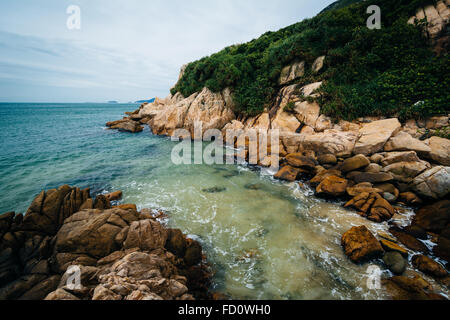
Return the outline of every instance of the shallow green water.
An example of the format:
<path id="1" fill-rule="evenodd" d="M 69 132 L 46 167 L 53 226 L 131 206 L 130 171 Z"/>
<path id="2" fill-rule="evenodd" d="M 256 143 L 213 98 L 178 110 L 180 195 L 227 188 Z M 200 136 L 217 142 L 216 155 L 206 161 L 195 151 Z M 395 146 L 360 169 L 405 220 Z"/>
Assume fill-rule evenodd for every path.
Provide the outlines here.
<path id="1" fill-rule="evenodd" d="M 384 225 L 374 225 L 354 213 L 345 210 L 338 204 L 324 202 L 313 197 L 311 191 L 296 184 L 282 183 L 274 180 L 267 173 L 241 166 L 173 165 L 169 158 L 174 144 L 168 138 L 152 136 L 148 128 L 136 135 L 105 130 L 104 123 L 123 117 L 123 112 L 133 110 L 136 106 L 125 105 L 67 104 L 56 105 L 40 104 L 0 104 L 0 127 L 2 138 L 0 153 L 0 212 L 12 211 L 24 212 L 36 194 L 43 190 L 66 184 L 92 188 L 92 194 L 117 190 L 124 191 L 123 203 L 136 203 L 139 208 L 153 208 L 166 210 L 169 218 L 167 223 L 200 240 L 215 273 L 213 288 L 236 299 L 372 299 L 384 297 L 382 291 L 367 289 L 367 266 L 355 266 L 343 254 L 340 244 L 341 235 L 352 226 L 365 224 L 373 230 L 382 229 Z M 223 192 L 207 193 L 204 189 L 219 187 Z"/>

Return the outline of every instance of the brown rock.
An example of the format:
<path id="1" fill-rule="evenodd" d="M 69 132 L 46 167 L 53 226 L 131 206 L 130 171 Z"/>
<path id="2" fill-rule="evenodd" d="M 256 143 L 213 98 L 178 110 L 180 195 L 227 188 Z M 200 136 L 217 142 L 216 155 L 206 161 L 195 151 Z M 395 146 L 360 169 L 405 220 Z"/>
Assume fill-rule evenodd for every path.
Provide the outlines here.
<path id="1" fill-rule="evenodd" d="M 367 167 L 370 163 L 369 159 L 363 155 L 359 154 L 351 158 L 346 159 L 343 163 L 340 168 L 343 173 L 347 173 L 348 172 L 357 170 L 361 168 Z"/>
<path id="2" fill-rule="evenodd" d="M 326 178 L 330 176 L 334 176 L 341 177 L 341 172 L 338 170 L 323 170 L 320 172 L 313 178 L 309 181 L 312 186 L 317 186 Z"/>
<path id="3" fill-rule="evenodd" d="M 202 248 L 199 242 L 194 240 L 188 239 L 187 246 L 184 258 L 184 260 L 187 266 L 190 266 L 198 264 L 202 259 Z"/>
<path id="4" fill-rule="evenodd" d="M 102 195 L 98 195 L 95 200 L 94 203 L 94 209 L 103 210 L 112 208 L 111 207 L 110 203 L 106 196 Z"/>
<path id="5" fill-rule="evenodd" d="M 341 178 L 337 176 L 328 176 L 322 181 L 316 189 L 317 194 L 320 195 L 336 197 L 344 195 L 348 186 L 348 181 L 345 179 Z"/>
<path id="6" fill-rule="evenodd" d="M 186 249 L 186 240 L 181 230 L 177 229 L 168 229 L 168 236 L 166 244 L 167 251 L 168 250 L 176 255 L 181 258 L 184 257 Z"/>
<path id="7" fill-rule="evenodd" d="M 437 246 L 433 248 L 433 253 L 437 256 L 447 261 L 448 262 L 450 262 L 450 239 L 442 236 L 440 236 L 438 240 L 438 242 Z"/>
<path id="8" fill-rule="evenodd" d="M 393 180 L 393 176 L 391 174 L 382 172 L 380 173 L 360 172 L 352 172 L 353 176 L 352 174 L 351 179 L 348 175 L 347 178 L 352 180 L 356 182 L 357 183 L 367 182 L 374 183 L 381 183 L 388 182 Z"/>
<path id="9" fill-rule="evenodd" d="M 428 231 L 440 234 L 450 223 L 450 200 L 444 200 L 427 206 L 423 207 L 417 211 L 413 219 L 412 225 L 418 226 L 427 231 Z"/>
<path id="10" fill-rule="evenodd" d="M 384 250 L 388 252 L 392 252 L 392 251 L 400 253 L 403 257 L 407 258 L 408 256 L 409 255 L 407 250 L 401 247 L 395 243 L 391 241 L 385 239 L 381 239 L 380 242 Z"/>
<path id="11" fill-rule="evenodd" d="M 395 211 L 388 201 L 380 197 L 378 197 L 375 201 L 371 208 L 370 212 L 367 216 L 368 219 L 373 221 L 378 222 L 386 221 L 391 219 L 395 213 Z"/>
<path id="12" fill-rule="evenodd" d="M 283 167 L 282 167 L 277 174 L 274 175 L 275 180 L 276 179 L 288 181 L 292 182 L 298 179 L 299 176 L 301 172 L 301 170 L 297 168 L 292 167 L 288 165 Z"/>
<path id="13" fill-rule="evenodd" d="M 300 168 L 311 171 L 314 171 L 315 167 L 316 167 L 317 163 L 313 158 L 304 156 L 300 153 L 296 153 L 294 154 L 289 154 L 286 156 L 286 160 L 289 165 L 296 168 Z"/>
<path id="14" fill-rule="evenodd" d="M 122 121 L 114 123 L 107 123 L 107 127 L 108 126 L 112 129 L 113 129 L 125 132 L 135 133 L 142 132 L 144 128 L 141 126 L 139 122 L 131 120 L 126 120 L 128 121 Z"/>
<path id="15" fill-rule="evenodd" d="M 409 205 L 418 205 L 423 203 L 423 202 L 417 195 L 412 192 L 403 192 L 405 193 L 400 193 L 399 197 L 399 201 Z"/>
<path id="16" fill-rule="evenodd" d="M 392 299 L 397 300 L 444 300 L 444 297 L 433 292 L 433 288 L 429 283 L 419 276 L 418 275 L 413 278 L 409 278 L 404 276 L 396 276 L 382 282 L 386 288 Z"/>
<path id="17" fill-rule="evenodd" d="M 447 276 L 448 274 L 444 267 L 430 258 L 426 256 L 422 255 L 417 255 L 412 258 L 412 262 L 413 266 L 424 273 L 437 278 L 442 278 Z"/>
<path id="18" fill-rule="evenodd" d="M 110 201 L 117 201 L 121 199 L 122 197 L 122 191 L 116 191 L 105 195 L 106 198 Z"/>
<path id="19" fill-rule="evenodd" d="M 359 227 L 354 227 L 345 233 L 342 237 L 341 243 L 344 249 L 345 253 L 352 261 L 356 263 L 360 263 L 381 256 L 384 251 L 377 239 L 373 235 L 364 225 Z"/>
<path id="20" fill-rule="evenodd" d="M 128 234 L 123 246 L 126 249 L 135 248 L 139 248 L 143 250 L 149 251 L 164 247 L 167 239 L 167 230 L 161 226 L 161 224 L 156 221 L 148 219 L 148 220 L 137 221 L 132 223 L 129 230 Z"/>
<path id="21" fill-rule="evenodd" d="M 323 165 L 324 164 L 330 164 L 332 165 L 337 163 L 337 159 L 335 155 L 331 154 L 322 154 L 324 155 L 319 155 L 317 158 L 318 162 Z"/>
<path id="22" fill-rule="evenodd" d="M 115 206 L 112 208 L 116 208 L 124 210 L 131 210 L 135 212 L 137 212 L 137 208 L 135 204 L 123 204 Z"/>
<path id="23" fill-rule="evenodd" d="M 400 231 L 395 228 L 391 228 L 390 231 L 397 239 L 397 240 L 408 248 L 414 251 L 423 252 L 421 253 L 426 253 L 428 252 L 428 248 L 421 242 L 412 236 L 404 232 Z"/>

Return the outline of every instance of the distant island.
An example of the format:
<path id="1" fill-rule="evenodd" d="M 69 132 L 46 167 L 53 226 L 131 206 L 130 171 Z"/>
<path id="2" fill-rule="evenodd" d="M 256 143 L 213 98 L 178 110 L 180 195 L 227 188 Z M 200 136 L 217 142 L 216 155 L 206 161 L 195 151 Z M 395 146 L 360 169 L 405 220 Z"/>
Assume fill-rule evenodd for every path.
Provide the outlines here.
<path id="1" fill-rule="evenodd" d="M 139 100 L 134 103 L 153 103 L 155 100 L 155 98 L 151 98 L 153 99 L 145 100 Z"/>
<path id="2" fill-rule="evenodd" d="M 109 101 L 106 103 L 111 104 L 118 104 L 118 101 Z"/>

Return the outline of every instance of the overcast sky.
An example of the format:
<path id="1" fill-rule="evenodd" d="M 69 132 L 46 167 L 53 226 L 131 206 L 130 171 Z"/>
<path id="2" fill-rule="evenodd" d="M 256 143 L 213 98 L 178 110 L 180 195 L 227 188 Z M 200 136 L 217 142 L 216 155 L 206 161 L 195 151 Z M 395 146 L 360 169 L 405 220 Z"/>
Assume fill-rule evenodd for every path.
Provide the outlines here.
<path id="1" fill-rule="evenodd" d="M 0 102 L 104 102 L 110 100 L 124 102 L 146 99 L 156 96 L 165 97 L 169 92 L 169 88 L 176 82 L 181 65 L 218 51 L 231 44 L 247 42 L 269 30 L 273 31 L 315 15 L 334 0 L 183 0 L 70 0 L 0 0 Z M 69 30 L 66 23 L 69 16 L 66 11 L 70 5 L 77 5 L 81 10 L 81 30 Z"/>

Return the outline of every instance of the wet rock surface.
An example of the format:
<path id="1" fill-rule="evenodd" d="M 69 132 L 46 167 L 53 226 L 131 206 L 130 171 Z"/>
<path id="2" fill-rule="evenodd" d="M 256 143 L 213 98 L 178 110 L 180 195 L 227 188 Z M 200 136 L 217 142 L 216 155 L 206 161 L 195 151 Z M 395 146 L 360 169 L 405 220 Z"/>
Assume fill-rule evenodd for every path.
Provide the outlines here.
<path id="1" fill-rule="evenodd" d="M 203 262 L 202 246 L 197 241 L 188 239 L 178 230 L 167 229 L 154 218 L 148 216 L 144 211 L 139 212 L 132 207 L 127 209 L 110 208 L 109 197 L 100 195 L 98 201 L 91 198 L 88 189 L 82 190 L 66 186 L 42 192 L 35 198 L 23 219 L 12 213 L 0 215 L 0 227 L 2 239 L 0 246 L 0 300 L 20 299 L 28 300 L 182 300 L 205 299 L 209 297 L 208 289 L 210 277 L 209 269 Z M 78 271 L 80 283 L 74 282 L 74 276 Z M 115 193 L 113 198 L 117 198 L 120 193 Z M 83 206 L 88 208 L 80 210 Z"/>

